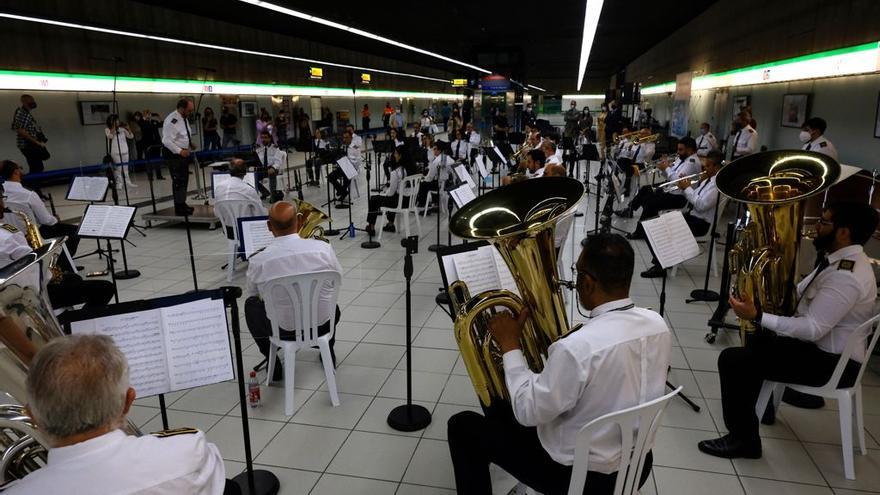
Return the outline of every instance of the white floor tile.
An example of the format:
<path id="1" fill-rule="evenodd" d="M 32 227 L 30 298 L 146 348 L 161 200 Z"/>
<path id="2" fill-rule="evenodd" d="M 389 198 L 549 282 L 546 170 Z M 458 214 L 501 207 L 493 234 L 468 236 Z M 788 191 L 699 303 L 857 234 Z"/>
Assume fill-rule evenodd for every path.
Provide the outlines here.
<path id="1" fill-rule="evenodd" d="M 428 372 L 412 371 L 412 396 L 414 400 L 429 402 L 436 402 L 440 397 L 447 382 L 448 375 Z M 407 383 L 406 372 L 402 370 L 394 370 L 379 392 L 377 396 L 404 399 L 406 398 L 406 389 Z"/>
<path id="2" fill-rule="evenodd" d="M 323 471 L 331 461 L 349 434 L 347 430 L 298 424 L 288 424 L 283 426 L 275 437 L 256 457 L 256 461 L 263 464 L 316 471 Z"/>
<path id="3" fill-rule="evenodd" d="M 734 459 L 734 466 L 740 475 L 769 479 L 810 484 L 824 484 L 824 480 L 807 453 L 798 441 L 767 438 L 762 438 L 763 456 L 759 459 Z"/>
<path id="4" fill-rule="evenodd" d="M 420 437 L 424 431 L 404 432 L 392 429 L 387 422 L 390 413 L 395 408 L 405 404 L 402 399 L 376 397 L 362 416 L 355 429 L 359 431 L 378 433 L 392 434 L 415 437 Z M 430 402 L 413 401 L 414 404 L 420 405 L 426 408 L 430 411 L 434 404 Z"/>
<path id="5" fill-rule="evenodd" d="M 449 379 L 441 395 L 439 402 L 449 404 L 454 404 L 474 407 L 479 406 L 479 400 L 476 395 L 471 381 L 468 376 L 458 375 L 450 375 Z"/>
<path id="6" fill-rule="evenodd" d="M 452 369 L 459 354 L 458 350 L 428 349 L 430 348 L 413 347 L 411 357 L 413 370 L 447 374 L 451 373 Z M 397 364 L 397 370 L 404 370 L 406 367 L 406 356 Z"/>
<path id="7" fill-rule="evenodd" d="M 356 346 L 354 350 L 346 357 L 344 364 L 349 365 L 379 368 L 394 368 L 404 355 L 405 349 L 404 345 L 391 345 L 375 344 L 362 342 Z"/>
<path id="8" fill-rule="evenodd" d="M 421 439 L 403 478 L 404 482 L 444 488 L 455 488 L 455 481 L 448 445 L 445 441 Z"/>
<path id="9" fill-rule="evenodd" d="M 374 495 L 394 495 L 397 488 L 397 483 L 384 481 L 332 474 L 327 473 L 323 475 L 310 494 L 315 495 L 332 495 L 351 494 Z"/>
<path id="10" fill-rule="evenodd" d="M 856 480 L 846 480 L 843 471 L 843 461 L 841 447 L 832 445 L 806 443 L 804 445 L 810 456 L 819 468 L 822 474 L 830 486 L 836 488 L 842 488 L 859 490 L 880 491 L 880 454 L 880 450 L 869 450 L 867 455 L 863 456 L 858 454 L 854 454 L 854 463 Z"/>
<path id="11" fill-rule="evenodd" d="M 400 481 L 418 443 L 417 439 L 402 436 L 353 431 L 341 448 L 327 470 L 330 473 L 372 478 L 390 481 Z"/>
<path id="12" fill-rule="evenodd" d="M 682 469 L 697 470 L 725 474 L 736 474 L 731 461 L 704 454 L 697 449 L 697 442 L 704 440 L 714 438 L 714 434 L 710 432 L 662 427 L 658 429 L 653 450 L 654 466 L 673 467 Z"/>
<path id="13" fill-rule="evenodd" d="M 208 440 L 216 444 L 224 459 L 239 461 L 244 461 L 244 443 L 241 419 L 229 416 L 224 418 L 215 424 L 206 434 Z M 252 452 L 259 453 L 281 429 L 285 425 L 280 422 L 251 419 L 249 423 L 250 440 Z"/>
<path id="14" fill-rule="evenodd" d="M 367 396 L 348 394 L 339 394 L 340 405 L 336 407 L 332 406 L 328 394 L 317 392 L 295 413 L 290 422 L 349 429 L 355 426 L 371 402 L 371 398 Z"/>
<path id="15" fill-rule="evenodd" d="M 737 477 L 728 475 L 708 472 L 694 471 L 683 469 L 673 469 L 655 466 L 653 470 L 658 495 L 705 495 L 709 493 L 713 495 L 740 495 L 744 493 L 743 489 Z"/>
<path id="16" fill-rule="evenodd" d="M 375 396 L 380 389 L 390 374 L 392 370 L 388 369 L 357 366 L 344 364 L 340 364 L 336 371 L 336 379 L 338 392 Z M 319 389 L 326 391 L 326 383 Z"/>
<path id="17" fill-rule="evenodd" d="M 183 411 L 168 411 L 168 426 L 170 429 L 186 427 L 196 428 L 204 432 L 208 431 L 218 422 L 223 418 L 222 416 L 202 413 L 198 413 Z M 163 429 L 161 415 L 156 415 L 140 429 L 145 433 L 149 433 L 159 431 Z"/>
<path id="18" fill-rule="evenodd" d="M 757 478 L 753 478 L 742 476 L 740 479 L 745 489 L 746 495 L 832 495 L 832 490 L 826 486 L 819 486 L 790 483 Z"/>

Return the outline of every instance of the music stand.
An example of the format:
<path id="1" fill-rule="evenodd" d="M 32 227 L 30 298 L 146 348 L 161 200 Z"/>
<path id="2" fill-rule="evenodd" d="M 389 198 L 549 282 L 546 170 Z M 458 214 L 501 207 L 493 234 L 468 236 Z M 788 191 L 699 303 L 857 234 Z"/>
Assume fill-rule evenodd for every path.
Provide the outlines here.
<path id="1" fill-rule="evenodd" d="M 75 176 L 70 184 L 65 198 L 70 201 L 87 201 L 91 204 L 97 202 L 101 203 L 105 201 L 110 182 L 107 176 L 98 176 L 94 177 L 80 176 Z M 96 249 L 90 252 L 81 254 L 73 259 L 78 259 L 90 256 L 96 254 L 101 258 L 106 254 L 112 257 L 112 253 L 119 250 L 106 251 L 96 238 Z"/>
<path id="2" fill-rule="evenodd" d="M 133 206 L 103 205 L 89 204 L 85 211 L 77 233 L 80 238 L 107 239 L 108 252 L 112 250 L 111 239 L 124 241 L 131 227 L 132 221 L 137 208 Z M 113 284 L 115 300 L 119 302 L 116 273 L 114 267 L 114 262 L 112 254 L 107 256 L 108 264 L 108 270 L 111 274 L 111 280 Z"/>

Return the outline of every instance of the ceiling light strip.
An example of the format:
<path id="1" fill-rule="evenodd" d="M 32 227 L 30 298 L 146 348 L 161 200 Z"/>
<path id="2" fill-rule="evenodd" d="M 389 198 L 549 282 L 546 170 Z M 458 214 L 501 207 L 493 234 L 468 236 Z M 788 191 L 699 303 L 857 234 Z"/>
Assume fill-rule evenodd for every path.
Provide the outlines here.
<path id="1" fill-rule="evenodd" d="M 745 67 L 708 75 L 695 77 L 692 83 L 692 90 L 698 90 L 784 82 L 861 74 L 880 71 L 880 42 L 871 42 L 865 44 L 826 51 L 758 65 Z M 642 88 L 641 95 L 648 95 L 675 92 L 675 81 Z"/>
<path id="2" fill-rule="evenodd" d="M 587 0 L 585 8 L 584 26 L 576 90 L 579 91 L 581 87 L 586 73 L 586 69 L 589 59 L 604 1 L 605 0 Z"/>
<path id="3" fill-rule="evenodd" d="M 603 94 L 569 94 L 561 96 L 564 100 L 566 99 L 603 99 L 604 101 L 605 95 Z"/>
<path id="4" fill-rule="evenodd" d="M 332 28 L 344 31 L 370 39 L 439 59 L 484 73 L 491 74 L 489 70 L 458 60 L 433 52 L 400 42 L 372 33 L 356 28 L 335 22 L 266 1 L 258 0 L 238 0 L 242 2 L 308 21 L 317 23 Z"/>
<path id="5" fill-rule="evenodd" d="M 448 83 L 448 79 L 444 79 L 366 67 L 356 66 L 272 53 L 256 51 L 206 43 L 202 43 L 167 37 L 130 32 L 81 24 L 0 12 L 0 18 L 5 18 L 56 26 L 109 34 L 150 40 L 217 50 L 293 61 L 341 68 L 361 70 L 397 76 Z"/>
<path id="6" fill-rule="evenodd" d="M 538 87 L 534 85 L 528 84 L 528 87 L 539 91 L 546 92 L 546 89 L 539 87 Z"/>
<path id="7" fill-rule="evenodd" d="M 257 84 L 217 81 L 201 81 L 173 79 L 143 78 L 122 76 L 117 79 L 116 91 L 126 93 L 185 94 L 221 94 L 283 96 L 328 96 L 349 97 L 414 98 L 464 100 L 464 95 L 441 93 L 396 91 L 386 90 L 367 90 L 339 88 L 268 84 Z M 5 70 L 0 70 L 0 90 L 68 91 L 77 92 L 99 92 L 108 93 L 113 91 L 113 77 L 104 75 L 75 74 Z"/>

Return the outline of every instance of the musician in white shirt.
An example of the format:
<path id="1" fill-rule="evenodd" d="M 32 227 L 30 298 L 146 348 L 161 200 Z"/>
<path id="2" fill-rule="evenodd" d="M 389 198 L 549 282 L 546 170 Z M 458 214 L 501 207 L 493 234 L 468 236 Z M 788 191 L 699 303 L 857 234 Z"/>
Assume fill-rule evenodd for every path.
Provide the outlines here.
<path id="1" fill-rule="evenodd" d="M 450 147 L 453 159 L 457 161 L 466 161 L 468 157 L 469 142 L 464 138 L 461 128 L 454 131 L 454 140 L 450 143 Z"/>
<path id="2" fill-rule="evenodd" d="M 432 191 L 439 191 L 439 185 L 445 181 L 449 173 L 449 168 L 453 161 L 450 157 L 441 151 L 441 145 L 437 143 L 432 146 L 430 151 L 432 156 L 428 165 L 427 174 L 420 184 L 416 199 L 417 206 L 422 207 L 425 205 L 428 194 Z"/>
<path id="3" fill-rule="evenodd" d="M 184 493 L 198 495 L 221 495 L 227 485 L 224 462 L 217 447 L 206 440 L 204 433 L 192 428 L 181 428 L 140 436 L 127 435 L 122 429 L 137 393 L 129 381 L 130 370 L 125 356 L 107 335 L 74 335 L 55 338 L 42 348 L 31 363 L 27 379 L 28 413 L 50 444 L 47 465 L 6 487 L 2 493 L 10 495 L 62 493 L 103 495 L 126 493 Z"/>
<path id="4" fill-rule="evenodd" d="M 558 150 L 555 142 L 549 139 L 545 139 L 541 144 L 540 148 L 544 155 L 546 164 L 562 164 L 561 160 L 557 152 Z"/>
<path id="5" fill-rule="evenodd" d="M 346 156 L 356 171 L 360 172 L 361 157 L 361 148 L 355 143 L 353 130 L 346 130 L 343 134 L 343 145 Z M 328 176 L 328 180 L 333 186 L 337 199 L 344 200 L 349 195 L 351 179 L 348 179 L 341 167 L 337 167 Z"/>
<path id="6" fill-rule="evenodd" d="M 824 119 L 817 117 L 812 117 L 805 122 L 799 135 L 800 142 L 804 143 L 803 150 L 813 151 L 827 155 L 838 161 L 838 154 L 836 148 L 824 135 L 827 125 Z"/>
<path id="7" fill-rule="evenodd" d="M 699 237 L 707 234 L 710 229 L 715 218 L 715 211 L 719 203 L 719 192 L 715 183 L 716 175 L 721 168 L 723 161 L 723 155 L 717 150 L 709 153 L 704 160 L 702 180 L 693 185 L 693 179 L 681 178 L 677 184 L 678 188 L 683 191 L 688 204 L 683 215 L 684 219 L 693 235 Z M 640 274 L 644 278 L 655 278 L 662 277 L 664 272 L 655 255 L 652 260 L 652 267 Z M 649 249 L 653 250 L 649 242 Z"/>
<path id="8" fill-rule="evenodd" d="M 716 137 L 710 132 L 710 125 L 704 122 L 700 126 L 700 135 L 696 140 L 697 148 L 696 152 L 698 156 L 702 157 L 707 155 L 709 151 L 716 150 L 718 149 L 718 145 Z"/>
<path id="9" fill-rule="evenodd" d="M 229 167 L 230 178 L 214 188 L 214 198 L 218 202 L 230 200 L 247 201 L 251 203 L 253 209 L 257 215 L 266 215 L 266 209 L 261 200 L 255 188 L 243 180 L 247 173 L 247 168 L 245 162 L 241 159 L 236 158 L 231 161 Z"/>
<path id="10" fill-rule="evenodd" d="M 307 183 L 311 185 L 319 185 L 320 181 L 321 169 L 327 156 L 327 148 L 328 144 L 324 137 L 323 131 L 319 128 L 316 128 L 312 140 L 312 157 L 306 162 Z"/>
<path id="11" fill-rule="evenodd" d="M 476 156 L 480 153 L 481 138 L 480 134 L 475 130 L 473 125 L 470 121 L 466 126 L 466 136 L 468 144 L 468 149 L 469 163 L 473 168 Z"/>
<path id="12" fill-rule="evenodd" d="M 741 111 L 734 122 L 736 132 L 732 141 L 731 152 L 732 159 L 738 158 L 752 154 L 757 151 L 757 143 L 758 135 L 756 130 L 750 125 L 751 119 L 751 115 L 746 111 Z"/>
<path id="13" fill-rule="evenodd" d="M 183 216 L 191 215 L 194 210 L 186 204 L 189 176 L 189 165 L 192 159 L 191 153 L 195 148 L 192 139 L 190 127 L 187 119 L 194 110 L 193 101 L 182 97 L 177 103 L 176 110 L 170 113 L 165 119 L 161 129 L 163 149 L 162 150 L 163 158 L 167 161 L 172 180 L 172 189 L 175 214 Z"/>
<path id="14" fill-rule="evenodd" d="M 399 145 L 389 158 L 391 170 L 388 185 L 381 193 L 370 197 L 367 218 L 367 225 L 365 229 L 368 233 L 375 234 L 375 221 L 380 212 L 379 207 L 397 207 L 399 194 L 403 194 L 403 182 L 412 167 L 405 145 Z M 386 214 L 387 221 L 382 231 L 395 232 L 394 220 L 395 214 L 390 212 Z M 402 206 L 408 206 L 408 198 L 403 198 Z"/>
<path id="15" fill-rule="evenodd" d="M 628 160 L 620 159 L 619 164 L 626 177 L 624 184 L 624 196 L 630 196 L 631 186 L 634 179 L 636 170 L 639 166 L 651 160 L 655 152 L 655 146 L 653 142 L 643 142 L 637 143 L 633 142 L 630 146 L 628 153 Z M 650 136 L 650 128 L 640 128 L 638 138 L 644 139 Z"/>
<path id="16" fill-rule="evenodd" d="M 257 180 L 264 199 L 271 194 L 274 196 L 277 189 L 277 178 L 283 167 L 286 166 L 286 153 L 278 148 L 272 141 L 272 137 L 269 131 L 265 130 L 260 133 L 260 141 L 255 151 L 263 171 L 257 174 Z M 262 175 L 264 170 L 269 182 L 269 191 L 265 190 L 261 183 Z"/>
<path id="17" fill-rule="evenodd" d="M 671 353 L 671 335 L 663 318 L 653 311 L 636 307 L 628 296 L 634 265 L 634 250 L 624 238 L 614 233 L 590 236 L 577 262 L 577 289 L 579 302 L 591 312 L 591 319 L 585 326 L 551 343 L 542 373 L 530 372 L 520 349 L 521 330 L 529 315 L 528 307 L 515 317 L 506 312 L 493 316 L 488 327 L 503 355 L 504 376 L 513 416 L 505 403 L 488 407 L 486 416 L 470 411 L 457 413 L 448 420 L 448 440 L 458 494 L 492 494 L 489 464 L 495 464 L 536 491 L 547 494 L 566 494 L 572 473 L 576 439 L 581 428 L 595 418 L 662 397 Z M 617 476 L 616 467 L 622 454 L 620 436 L 609 429 L 593 435 L 586 483 L 591 494 L 612 494 Z M 648 453 L 638 484 L 643 484 L 650 473 L 653 457 Z"/>

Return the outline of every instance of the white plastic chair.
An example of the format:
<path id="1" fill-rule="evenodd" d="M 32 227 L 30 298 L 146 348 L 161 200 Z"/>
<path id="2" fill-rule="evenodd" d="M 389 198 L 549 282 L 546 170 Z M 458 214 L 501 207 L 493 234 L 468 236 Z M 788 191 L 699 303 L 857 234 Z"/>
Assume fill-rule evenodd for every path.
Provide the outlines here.
<path id="1" fill-rule="evenodd" d="M 861 455 L 867 455 L 864 430 L 863 403 L 861 381 L 873 350 L 880 336 L 880 331 L 875 331 L 868 346 L 865 359 L 861 366 L 853 386 L 846 388 L 836 388 L 852 354 L 865 331 L 870 329 L 880 318 L 880 314 L 877 314 L 858 327 L 850 336 L 835 369 L 827 383 L 819 387 L 782 383 L 766 380 L 764 381 L 756 406 L 757 417 L 762 417 L 772 394 L 774 400 L 773 409 L 778 409 L 785 388 L 787 387 L 800 392 L 837 400 L 838 404 L 841 439 L 845 477 L 850 480 L 855 480 L 853 452 L 853 426 L 852 417 L 854 412 L 856 417 L 856 430 Z"/>
<path id="2" fill-rule="evenodd" d="M 410 236 L 410 213 L 414 217 L 420 237 L 422 233 L 416 202 L 416 198 L 419 186 L 424 176 L 421 174 L 415 174 L 405 177 L 400 186 L 400 192 L 398 195 L 398 203 L 396 207 L 380 207 L 379 221 L 376 226 L 379 231 L 377 240 L 381 240 L 382 236 L 381 224 L 384 224 L 384 215 L 389 212 L 396 212 L 395 223 L 399 222 L 402 214 L 405 228 L 406 237 Z M 403 206 L 404 197 L 409 198 L 407 206 Z"/>
<path id="3" fill-rule="evenodd" d="M 568 495 L 579 495 L 583 494 L 589 467 L 589 453 L 593 435 L 609 426 L 618 428 L 621 434 L 622 444 L 614 495 L 629 495 L 637 493 L 645 457 L 653 446 L 656 432 L 660 425 L 662 415 L 670 400 L 684 388 L 680 385 L 677 389 L 657 399 L 623 410 L 607 414 L 593 420 L 581 428 L 577 436 L 573 469 L 568 491 Z"/>
<path id="4" fill-rule="evenodd" d="M 341 284 L 341 275 L 334 271 L 322 271 L 278 278 L 262 283 L 259 291 L 265 303 L 266 313 L 272 327 L 272 335 L 270 339 L 270 352 L 268 362 L 267 385 L 271 383 L 278 347 L 282 349 L 284 357 L 285 415 L 293 416 L 294 400 L 295 353 L 301 348 L 309 348 L 315 346 L 319 348 L 332 405 L 336 407 L 340 404 L 335 378 L 335 370 L 329 346 L 330 339 L 335 335 L 335 310 L 338 298 L 338 290 Z M 330 331 L 324 335 L 318 336 L 318 328 L 324 321 L 318 321 L 318 306 L 322 289 L 327 283 L 333 286 L 331 300 Z M 294 333 L 296 340 L 283 340 L 279 337 L 281 328 Z"/>
<path id="5" fill-rule="evenodd" d="M 235 268 L 235 264 L 238 258 L 240 245 L 238 236 L 237 219 L 242 217 L 257 216 L 262 215 L 261 206 L 253 202 L 246 200 L 217 200 L 214 205 L 214 211 L 220 221 L 223 233 L 227 237 L 229 253 L 227 267 L 227 281 L 231 282 Z"/>

